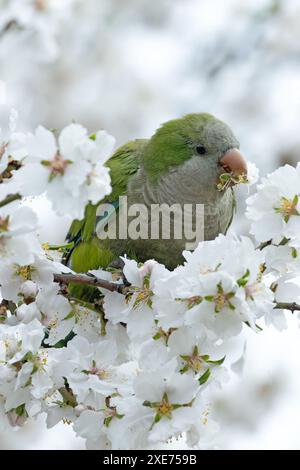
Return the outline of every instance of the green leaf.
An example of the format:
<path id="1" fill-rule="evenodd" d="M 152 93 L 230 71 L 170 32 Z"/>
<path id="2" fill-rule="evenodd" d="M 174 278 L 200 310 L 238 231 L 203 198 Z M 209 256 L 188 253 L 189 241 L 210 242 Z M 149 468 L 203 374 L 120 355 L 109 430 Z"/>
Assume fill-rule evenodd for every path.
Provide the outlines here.
<path id="1" fill-rule="evenodd" d="M 207 369 L 205 373 L 199 378 L 199 384 L 202 385 L 206 383 L 209 378 L 211 373 L 210 370 L 211 369 Z"/>
<path id="2" fill-rule="evenodd" d="M 25 407 L 25 403 L 20 405 L 16 408 L 15 407 L 15 412 L 18 416 L 22 417 L 20 416 L 25 416 L 27 414 L 26 411 Z"/>
<path id="3" fill-rule="evenodd" d="M 262 329 L 257 323 L 255 323 L 255 327 L 260 331 L 263 331 L 263 327 Z M 247 321 L 243 322 L 249 327 L 251 328 L 251 326 L 249 322 Z"/>
<path id="4" fill-rule="evenodd" d="M 250 275 L 250 272 L 248 268 L 246 272 L 240 279 L 237 280 L 237 284 L 241 287 L 243 287 L 247 284 L 249 275 Z"/>
<path id="5" fill-rule="evenodd" d="M 221 180 L 219 181 L 225 182 L 229 180 L 230 180 L 231 176 L 229 173 L 223 173 L 225 174 L 221 174 L 219 178 Z"/>
<path id="6" fill-rule="evenodd" d="M 292 256 L 293 258 L 297 258 L 298 254 L 297 250 L 294 248 L 292 248 Z"/>
<path id="7" fill-rule="evenodd" d="M 105 427 L 109 427 L 110 424 L 113 418 L 113 416 L 110 416 L 104 419 L 104 423 Z"/>
<path id="8" fill-rule="evenodd" d="M 162 336 L 160 332 L 157 332 L 152 338 L 154 339 L 152 340 L 157 340 L 161 338 L 161 336 Z"/>
<path id="9" fill-rule="evenodd" d="M 217 360 L 208 360 L 207 363 L 215 365 L 219 365 L 223 364 L 224 360 L 225 360 L 226 356 L 222 357 L 221 359 Z"/>
<path id="10" fill-rule="evenodd" d="M 223 292 L 222 282 L 219 282 L 217 285 L 217 290 L 218 294 L 222 294 L 224 291 Z"/>
<path id="11" fill-rule="evenodd" d="M 189 367 L 190 366 L 186 365 L 182 368 L 181 368 L 179 372 L 182 374 L 187 372 L 189 369 Z"/>
<path id="12" fill-rule="evenodd" d="M 181 404 L 172 404 L 172 409 L 175 410 L 183 407 L 183 405 Z"/>
<path id="13" fill-rule="evenodd" d="M 71 242 L 66 244 L 60 245 L 48 245 L 46 249 L 49 250 L 61 250 L 70 249 L 74 247 L 74 242 Z"/>
<path id="14" fill-rule="evenodd" d="M 54 180 L 57 175 L 54 173 L 50 173 L 48 180 L 49 184 L 50 183 Z"/>
<path id="15" fill-rule="evenodd" d="M 36 373 L 39 369 L 37 364 L 35 364 L 33 365 L 32 374 Z"/>
<path id="16" fill-rule="evenodd" d="M 203 361 L 208 362 L 210 356 L 208 355 L 202 355 L 201 358 Z"/>
<path id="17" fill-rule="evenodd" d="M 190 358 L 190 356 L 188 355 L 180 355 L 180 356 L 183 360 L 188 361 Z"/>
<path id="18" fill-rule="evenodd" d="M 234 297 L 235 296 L 235 292 L 230 292 L 228 293 L 227 294 L 227 299 L 230 299 Z"/>
<path id="19" fill-rule="evenodd" d="M 280 242 L 278 246 L 282 246 L 286 245 L 289 241 L 289 239 L 285 237 L 280 241 Z"/>
<path id="20" fill-rule="evenodd" d="M 143 287 L 145 288 L 149 288 L 150 286 L 150 279 L 151 275 L 150 274 L 146 274 L 144 277 L 143 282 Z"/>
<path id="21" fill-rule="evenodd" d="M 146 400 L 143 402 L 143 406 L 150 407 L 152 407 L 152 403 L 150 401 Z"/>
<path id="22" fill-rule="evenodd" d="M 212 295 L 208 295 L 204 297 L 205 300 L 211 302 L 214 300 L 214 296 Z"/>
<path id="23" fill-rule="evenodd" d="M 63 321 L 68 320 L 74 317 L 75 316 L 75 312 L 72 310 L 64 319 L 63 317 Z"/>

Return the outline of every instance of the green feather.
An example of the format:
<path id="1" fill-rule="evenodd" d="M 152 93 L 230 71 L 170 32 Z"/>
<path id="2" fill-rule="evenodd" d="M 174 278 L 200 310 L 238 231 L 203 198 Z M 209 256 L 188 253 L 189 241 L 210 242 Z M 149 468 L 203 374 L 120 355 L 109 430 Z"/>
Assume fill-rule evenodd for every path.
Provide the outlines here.
<path id="1" fill-rule="evenodd" d="M 129 142 L 117 149 L 110 159 L 106 162 L 106 166 L 109 167 L 112 184 L 112 192 L 105 200 L 111 202 L 117 200 L 122 195 L 126 194 L 127 186 L 129 179 L 138 171 L 140 163 L 140 159 L 143 149 L 145 148 L 148 141 L 147 139 L 137 139 Z"/>
<path id="2" fill-rule="evenodd" d="M 86 272 L 92 269 L 97 269 L 101 267 L 105 267 L 109 264 L 112 259 L 113 255 L 109 250 L 105 249 L 101 246 L 101 241 L 96 237 L 98 236 L 93 236 L 89 241 L 83 241 L 75 247 L 71 259 L 71 267 L 74 271 L 79 272 Z"/>
<path id="3" fill-rule="evenodd" d="M 81 233 L 81 237 L 82 241 L 88 241 L 93 237 L 95 228 L 96 220 L 97 205 L 88 204 L 85 211 L 85 215 L 84 224 Z"/>
<path id="4" fill-rule="evenodd" d="M 78 234 L 82 228 L 84 224 L 84 219 L 82 220 L 74 220 L 72 223 L 66 238 L 69 241 L 73 240 Z"/>
<path id="5" fill-rule="evenodd" d="M 99 239 L 95 235 L 87 241 L 80 242 L 74 249 L 71 258 L 70 267 L 76 272 L 80 272 L 85 273 L 92 269 L 105 268 L 109 265 L 110 262 L 114 260 L 114 254 L 109 249 L 102 247 Z M 91 300 L 96 297 L 98 293 L 98 289 L 91 287 L 70 284 L 69 286 L 71 295 L 77 298 L 84 298 L 87 300 Z"/>
<path id="6" fill-rule="evenodd" d="M 155 183 L 161 175 L 167 173 L 170 168 L 175 167 L 182 164 L 192 156 L 194 151 L 193 143 L 197 141 L 206 124 L 210 121 L 215 120 L 214 116 L 206 113 L 200 114 L 189 114 L 179 119 L 170 120 L 162 125 L 151 138 L 143 153 L 143 165 L 149 179 Z"/>

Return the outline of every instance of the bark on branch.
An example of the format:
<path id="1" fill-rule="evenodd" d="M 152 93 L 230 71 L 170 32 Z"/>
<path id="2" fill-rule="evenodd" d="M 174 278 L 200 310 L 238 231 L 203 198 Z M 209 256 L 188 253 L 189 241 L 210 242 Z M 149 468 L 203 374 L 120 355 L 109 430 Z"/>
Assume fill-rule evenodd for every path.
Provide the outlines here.
<path id="1" fill-rule="evenodd" d="M 275 309 L 283 309 L 290 310 L 293 314 L 294 312 L 295 311 L 300 311 L 300 305 L 295 302 L 291 303 L 285 302 L 280 302 L 276 304 Z"/>
<path id="2" fill-rule="evenodd" d="M 67 285 L 71 283 L 76 284 L 86 285 L 96 287 L 101 287 L 106 289 L 112 292 L 118 292 L 124 294 L 127 292 L 128 287 L 124 283 L 119 284 L 102 279 L 98 278 L 95 276 L 87 274 L 54 274 L 54 281 L 63 284 Z M 279 302 L 275 305 L 274 309 L 283 309 L 291 311 L 293 313 L 296 311 L 300 311 L 300 305 L 295 302 L 290 303 L 286 302 Z"/>
<path id="3" fill-rule="evenodd" d="M 101 287 L 113 292 L 125 293 L 126 286 L 122 283 L 120 284 L 112 282 L 102 279 L 98 278 L 95 276 L 87 274 L 54 274 L 54 281 L 63 284 L 77 284 L 86 285 L 94 287 Z"/>

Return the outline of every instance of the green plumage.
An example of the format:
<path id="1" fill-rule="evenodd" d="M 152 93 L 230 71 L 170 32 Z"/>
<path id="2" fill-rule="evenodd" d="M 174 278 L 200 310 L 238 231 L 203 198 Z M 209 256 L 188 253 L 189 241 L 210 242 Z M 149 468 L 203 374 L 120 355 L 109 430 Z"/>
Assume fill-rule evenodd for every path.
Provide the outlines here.
<path id="1" fill-rule="evenodd" d="M 112 193 L 101 202 L 115 203 L 121 195 L 127 195 L 131 204 L 136 202 L 145 204 L 162 203 L 170 204 L 177 202 L 182 205 L 186 203 L 205 204 L 205 239 L 212 239 L 220 233 L 225 233 L 231 222 L 234 208 L 234 198 L 231 188 L 222 194 L 216 190 L 217 177 L 220 173 L 219 158 L 229 149 L 239 145 L 230 128 L 209 114 L 202 114 L 190 114 L 163 124 L 149 140 L 141 139 L 129 142 L 118 149 L 106 163 L 109 168 L 112 182 Z M 68 263 L 75 272 L 86 272 L 92 269 L 105 268 L 121 255 L 135 256 L 142 261 L 149 258 L 154 258 L 172 268 L 182 261 L 181 253 L 184 246 L 183 241 L 169 240 L 122 240 L 114 241 L 106 240 L 100 241 L 95 234 L 95 227 L 97 220 L 97 207 L 90 204 L 86 207 L 85 218 L 81 221 L 74 221 L 68 235 L 68 240 L 74 242 L 74 247 L 68 258 Z M 86 295 L 87 289 L 73 285 L 73 292 L 78 296 Z M 205 155 L 198 155 L 199 146 L 205 147 Z M 89 289 L 90 296 L 95 289 Z"/>
<path id="2" fill-rule="evenodd" d="M 70 228 L 67 238 L 70 241 L 75 242 L 75 247 L 72 251 L 71 256 L 71 267 L 77 272 L 85 272 L 91 269 L 96 269 L 100 267 L 106 267 L 111 261 L 114 256 L 109 249 L 105 249 L 101 243 L 95 235 L 95 227 L 97 218 L 96 214 L 98 205 L 89 204 L 86 208 L 85 213 L 85 217 L 82 221 L 74 220 Z M 139 167 L 141 150 L 148 141 L 145 139 L 140 139 L 128 143 L 118 149 L 106 163 L 106 165 L 110 170 L 112 190 L 109 196 L 98 203 L 107 202 L 113 202 L 118 199 L 121 195 L 126 194 L 128 182 L 131 176 L 135 174 Z"/>
<path id="3" fill-rule="evenodd" d="M 128 181 L 138 170 L 140 163 L 141 154 L 147 143 L 147 139 L 137 139 L 137 140 L 129 142 L 119 148 L 106 163 L 106 166 L 109 167 L 112 184 L 112 192 L 106 199 L 106 201 L 116 201 L 120 195 L 126 194 Z"/>
<path id="4" fill-rule="evenodd" d="M 143 162 L 145 170 L 150 180 L 154 182 L 158 180 L 159 176 L 167 172 L 169 168 L 182 164 L 192 156 L 193 148 L 193 143 L 196 142 L 204 127 L 208 122 L 215 119 L 212 115 L 203 113 L 200 120 L 198 114 L 188 114 L 182 119 L 176 119 L 169 121 L 159 128 L 147 145 L 144 150 L 143 157 Z"/>

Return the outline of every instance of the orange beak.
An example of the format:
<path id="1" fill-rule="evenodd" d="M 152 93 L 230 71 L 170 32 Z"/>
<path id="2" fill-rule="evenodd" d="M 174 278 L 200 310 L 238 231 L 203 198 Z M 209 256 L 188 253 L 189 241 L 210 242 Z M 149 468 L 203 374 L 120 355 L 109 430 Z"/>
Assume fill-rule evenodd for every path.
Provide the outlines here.
<path id="1" fill-rule="evenodd" d="M 235 148 L 229 150 L 224 154 L 220 160 L 220 164 L 224 169 L 226 172 L 233 173 L 235 177 L 236 176 L 244 175 L 247 176 L 247 164 L 245 159 L 239 150 Z"/>

